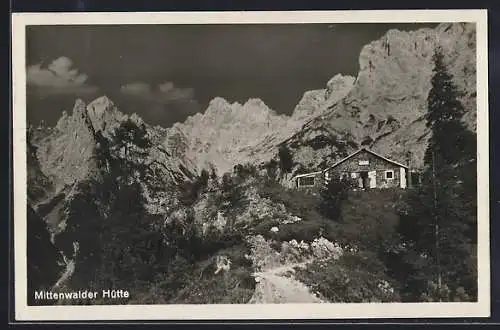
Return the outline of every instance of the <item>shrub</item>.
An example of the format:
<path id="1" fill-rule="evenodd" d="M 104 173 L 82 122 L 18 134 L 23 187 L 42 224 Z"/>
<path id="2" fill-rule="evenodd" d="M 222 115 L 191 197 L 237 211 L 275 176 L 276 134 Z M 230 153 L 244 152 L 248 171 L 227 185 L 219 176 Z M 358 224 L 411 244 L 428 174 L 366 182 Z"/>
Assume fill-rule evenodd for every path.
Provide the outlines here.
<path id="1" fill-rule="evenodd" d="M 326 259 L 330 258 L 335 259 L 339 259 L 343 253 L 342 249 L 338 243 L 334 243 L 322 237 L 321 237 L 314 240 L 310 245 L 312 254 L 318 259 Z"/>
<path id="2" fill-rule="evenodd" d="M 252 236 L 248 238 L 248 242 L 250 246 L 250 252 L 249 257 L 255 269 L 260 270 L 271 268 L 279 266 L 280 262 L 280 256 L 279 252 L 272 247 L 271 242 L 266 240 L 261 234 L 256 236 Z"/>
<path id="3" fill-rule="evenodd" d="M 180 291 L 177 297 L 170 301 L 170 303 L 189 304 L 245 304 L 250 300 L 255 290 L 254 280 L 248 271 L 238 269 L 231 270 L 226 273 L 221 275 L 199 280 L 194 280 L 191 285 Z"/>
<path id="4" fill-rule="evenodd" d="M 320 192 L 321 200 L 319 207 L 319 210 L 324 217 L 331 219 L 335 221 L 340 221 L 341 215 L 341 211 L 342 203 L 347 199 L 348 195 L 348 186 L 346 182 L 337 178 L 331 178 L 325 186 L 321 188 Z"/>
<path id="5" fill-rule="evenodd" d="M 245 257 L 250 251 L 250 247 L 246 244 L 242 243 L 225 249 L 221 249 L 206 260 L 197 263 L 191 273 L 191 279 L 188 284 L 179 289 L 175 297 L 170 300 L 169 303 L 200 304 L 223 304 L 236 303 L 240 304 L 248 302 L 252 296 L 255 290 L 255 282 L 252 276 L 252 262 Z M 231 262 L 229 270 L 223 271 L 215 274 L 217 256 L 226 256 Z"/>
<path id="6" fill-rule="evenodd" d="M 232 177 L 230 173 L 223 174 L 221 185 L 221 202 L 223 210 L 230 210 L 243 207 L 246 201 L 242 185 L 242 177 Z"/>
<path id="7" fill-rule="evenodd" d="M 354 254 L 348 253 L 336 260 L 332 259 L 317 261 L 310 264 L 304 269 L 296 267 L 296 278 L 310 287 L 313 292 L 318 292 L 329 301 L 335 303 L 344 303 L 353 302 L 357 303 L 366 302 L 392 302 L 400 300 L 394 287 L 392 281 L 385 273 L 385 269 L 384 265 L 370 254 Z"/>
<path id="8" fill-rule="evenodd" d="M 395 189 L 379 189 L 371 191 L 349 192 L 349 198 L 342 204 L 342 224 L 336 227 L 336 232 L 331 234 L 343 245 L 357 246 L 361 249 L 371 250 L 377 253 L 382 260 L 385 254 L 392 251 L 399 242 L 397 234 L 397 226 L 399 222 L 399 217 L 397 207 L 398 201 L 401 197 L 401 192 Z"/>
<path id="9" fill-rule="evenodd" d="M 317 197 L 311 194 L 306 193 L 306 192 L 294 189 L 288 189 L 277 183 L 273 182 L 260 186 L 258 192 L 261 197 L 270 199 L 272 201 L 277 204 L 282 204 L 285 206 L 289 213 L 296 215 L 303 218 L 313 218 L 322 217 L 317 210 L 319 203 L 319 201 Z"/>

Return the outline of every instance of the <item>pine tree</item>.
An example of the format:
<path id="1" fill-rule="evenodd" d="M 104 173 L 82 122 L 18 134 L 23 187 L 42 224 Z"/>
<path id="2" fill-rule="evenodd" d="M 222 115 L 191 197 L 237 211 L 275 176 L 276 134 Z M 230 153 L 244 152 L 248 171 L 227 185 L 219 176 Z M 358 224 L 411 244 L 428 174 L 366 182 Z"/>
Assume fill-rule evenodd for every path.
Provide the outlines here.
<path id="1" fill-rule="evenodd" d="M 279 164 L 278 163 L 276 160 L 272 159 L 270 162 L 265 165 L 265 166 L 267 177 L 270 181 L 275 181 L 277 177 L 277 169 Z"/>
<path id="2" fill-rule="evenodd" d="M 444 62 L 442 51 L 438 48 L 433 58 L 435 66 L 432 81 L 432 88 L 429 93 L 427 105 L 426 123 L 431 132 L 424 159 L 425 167 L 421 186 L 408 193 L 406 204 L 402 211 L 399 229 L 406 250 L 404 257 L 412 274 L 404 278 L 408 300 L 448 300 L 452 299 L 469 300 L 477 295 L 475 259 L 476 231 L 476 135 L 465 127 L 462 118 L 465 111 L 459 99 L 460 95 Z M 427 296 L 419 296 L 423 291 Z"/>
<path id="3" fill-rule="evenodd" d="M 222 210 L 233 210 L 238 207 L 241 206 L 245 198 L 244 191 L 241 185 L 241 181 L 234 177 L 229 173 L 225 173 L 222 178 L 221 183 L 221 188 L 223 203 Z"/>
<path id="4" fill-rule="evenodd" d="M 341 210 L 342 202 L 346 200 L 348 196 L 348 185 L 346 181 L 335 178 L 331 178 L 320 190 L 321 201 L 319 207 L 320 212 L 326 217 L 332 220 L 339 222 L 341 221 Z"/>
<path id="5" fill-rule="evenodd" d="M 138 281 L 146 281 L 151 278 L 156 254 L 157 244 L 161 239 L 161 233 L 151 227 L 151 218 L 146 212 L 141 184 L 135 179 L 137 172 L 142 178 L 147 168 L 144 163 L 144 159 L 151 145 L 146 129 L 143 125 L 138 125 L 129 119 L 123 122 L 112 134 L 112 138 L 109 147 L 110 171 L 104 174 L 104 182 L 114 183 L 102 188 L 106 190 L 108 209 L 108 215 L 101 224 L 98 232 L 101 249 L 101 265 L 98 276 L 99 283 L 110 285 L 126 285 L 130 287 L 138 285 Z"/>
<path id="6" fill-rule="evenodd" d="M 114 172 L 120 176 L 133 175 L 134 171 L 138 171 L 142 176 L 145 175 L 148 170 L 144 163 L 145 158 L 151 145 L 145 125 L 139 125 L 137 124 L 129 118 L 121 123 L 119 127 L 115 129 L 112 135 L 113 150 L 112 155 L 112 165 L 114 168 Z"/>

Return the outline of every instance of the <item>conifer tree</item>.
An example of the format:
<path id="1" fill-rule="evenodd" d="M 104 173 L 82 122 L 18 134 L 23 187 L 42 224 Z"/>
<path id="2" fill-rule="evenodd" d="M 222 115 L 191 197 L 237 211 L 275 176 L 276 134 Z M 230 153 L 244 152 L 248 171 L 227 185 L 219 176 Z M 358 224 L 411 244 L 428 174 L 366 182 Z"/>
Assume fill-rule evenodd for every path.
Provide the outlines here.
<path id="1" fill-rule="evenodd" d="M 426 123 L 431 133 L 425 153 L 423 179 L 421 186 L 409 192 L 405 206 L 402 210 L 399 230 L 406 248 L 404 258 L 409 267 L 405 280 L 407 298 L 413 300 L 470 300 L 477 295 L 476 282 L 475 252 L 476 240 L 476 142 L 475 134 L 467 129 L 461 118 L 465 111 L 459 99 L 460 95 L 444 62 L 442 51 L 437 49 L 433 58 L 435 66 L 431 89 L 429 93 L 427 105 Z"/>
<path id="2" fill-rule="evenodd" d="M 279 157 L 279 163 L 282 175 L 285 173 L 289 173 L 292 170 L 293 166 L 293 158 L 289 149 L 285 144 L 284 144 L 279 147 L 278 155 Z"/>
<path id="3" fill-rule="evenodd" d="M 138 171 L 142 176 L 146 170 L 143 160 L 151 144 L 144 126 L 140 126 L 130 120 L 126 120 L 113 131 L 109 155 L 112 165 L 109 172 L 105 174 L 104 180 L 117 183 L 106 187 L 106 194 L 112 197 L 108 199 L 108 217 L 101 223 L 99 233 L 101 248 L 101 265 L 98 276 L 101 283 L 109 283 L 109 285 L 138 285 L 138 281 L 146 281 L 151 277 L 155 254 L 156 243 L 160 240 L 160 233 L 151 227 L 151 219 L 147 214 L 145 207 L 141 184 L 136 180 L 131 180 Z"/>
<path id="4" fill-rule="evenodd" d="M 326 217 L 332 220 L 339 222 L 341 221 L 341 212 L 342 202 L 346 200 L 348 196 L 348 186 L 347 182 L 336 177 L 334 177 L 328 181 L 321 187 L 320 191 L 321 201 L 319 205 L 319 209 L 322 214 Z"/>
<path id="5" fill-rule="evenodd" d="M 147 170 L 143 161 L 151 145 L 145 126 L 137 124 L 129 118 L 120 124 L 120 126 L 116 128 L 112 134 L 113 149 L 113 158 L 112 162 L 114 167 L 114 172 L 123 176 L 133 174 L 134 170 L 138 170 L 141 175 L 145 175 Z"/>

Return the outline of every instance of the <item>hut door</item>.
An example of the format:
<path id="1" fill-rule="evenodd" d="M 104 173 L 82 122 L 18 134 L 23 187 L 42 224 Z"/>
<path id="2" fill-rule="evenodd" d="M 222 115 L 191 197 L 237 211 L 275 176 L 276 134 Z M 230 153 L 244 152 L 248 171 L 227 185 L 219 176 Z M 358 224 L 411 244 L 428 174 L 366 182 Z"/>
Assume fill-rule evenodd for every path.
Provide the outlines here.
<path id="1" fill-rule="evenodd" d="M 369 173 L 368 171 L 369 184 L 370 188 L 375 188 L 377 187 L 376 180 L 376 171 L 370 171 Z"/>

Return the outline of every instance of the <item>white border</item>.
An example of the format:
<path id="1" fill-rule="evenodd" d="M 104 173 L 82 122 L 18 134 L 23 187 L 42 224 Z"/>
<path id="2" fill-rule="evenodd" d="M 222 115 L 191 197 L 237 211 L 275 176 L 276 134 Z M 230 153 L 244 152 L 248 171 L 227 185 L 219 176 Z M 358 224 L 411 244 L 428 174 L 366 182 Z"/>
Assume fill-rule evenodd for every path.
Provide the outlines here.
<path id="1" fill-rule="evenodd" d="M 208 320 L 275 319 L 314 319 L 371 318 L 488 317 L 490 313 L 489 203 L 489 169 L 487 51 L 487 10 L 378 10 L 374 11 L 300 11 L 278 12 L 193 12 L 157 13 L 16 13 L 12 15 L 13 124 L 14 200 L 15 317 L 17 321 L 126 320 L 189 320 L 204 319 Z M 437 22 L 475 22 L 477 29 L 477 108 L 478 178 L 478 303 L 417 303 L 321 304 L 231 305 L 136 305 L 114 306 L 27 306 L 26 291 L 26 200 L 26 92 L 25 29 L 26 25 L 49 25 L 138 24 L 193 24 L 298 23 L 370 23 Z"/>

